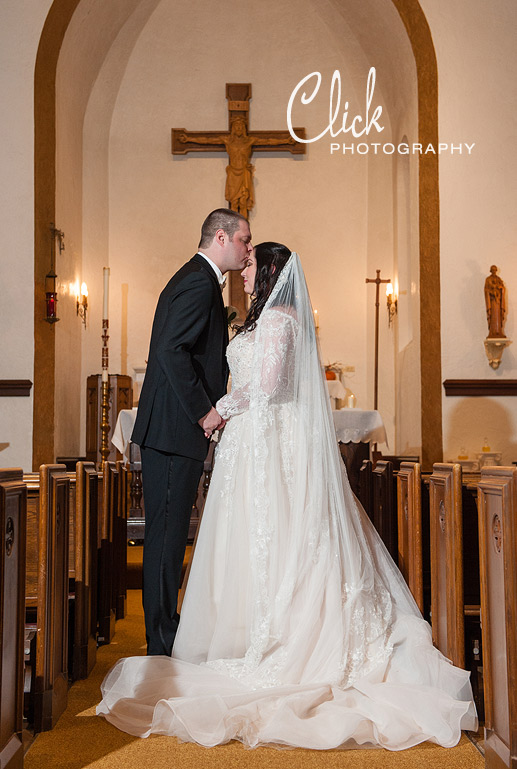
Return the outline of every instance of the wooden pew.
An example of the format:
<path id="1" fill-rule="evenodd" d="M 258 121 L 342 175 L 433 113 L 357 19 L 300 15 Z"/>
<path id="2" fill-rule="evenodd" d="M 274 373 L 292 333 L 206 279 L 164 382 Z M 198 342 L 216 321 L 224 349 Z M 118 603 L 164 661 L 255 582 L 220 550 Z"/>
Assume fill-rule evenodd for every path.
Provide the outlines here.
<path id="1" fill-rule="evenodd" d="M 373 492 L 373 522 L 392 558 L 396 561 L 398 556 L 397 551 L 397 522 L 393 470 L 393 464 L 389 461 L 378 461 L 372 472 Z"/>
<path id="2" fill-rule="evenodd" d="M 74 472 L 67 470 L 67 474 L 69 479 L 69 557 L 68 561 L 69 569 L 70 588 L 73 590 L 73 582 L 75 579 L 76 557 L 75 540 L 76 527 L 77 523 L 76 516 L 77 507 L 76 498 L 77 493 L 76 482 L 76 472 L 74 468 Z"/>
<path id="3" fill-rule="evenodd" d="M 373 464 L 371 460 L 364 460 L 359 471 L 359 489 L 358 498 L 371 521 L 373 522 L 373 491 L 372 472 Z"/>
<path id="4" fill-rule="evenodd" d="M 470 474 L 463 472 L 462 489 L 463 547 L 464 595 L 465 649 L 465 668 L 471 671 L 471 680 L 479 721 L 484 721 L 483 672 L 481 618 L 479 533 L 478 528 L 477 486 Z"/>
<path id="5" fill-rule="evenodd" d="M 85 498 L 85 490 L 93 497 L 97 492 L 96 488 L 90 492 L 91 483 L 89 478 L 95 471 L 94 465 L 90 462 L 86 480 L 82 478 L 83 489 L 79 490 L 78 469 L 84 463 L 78 463 L 75 473 L 67 470 L 69 481 L 69 523 L 68 546 L 69 611 L 68 628 L 68 672 L 72 680 L 85 677 L 95 662 L 96 646 L 96 624 L 93 631 L 86 619 L 86 613 L 93 603 L 96 623 L 96 593 L 93 599 L 89 587 L 96 578 L 97 550 L 96 532 L 93 538 L 89 535 L 90 518 L 94 518 L 94 525 L 97 526 L 97 500 Z M 26 473 L 24 478 L 30 487 L 30 496 L 32 508 L 37 505 L 36 499 L 39 494 L 39 473 Z M 90 551 L 85 551 L 86 546 Z"/>
<path id="6" fill-rule="evenodd" d="M 114 502 L 118 494 L 118 472 L 116 472 L 114 463 L 107 462 L 101 475 L 101 482 L 99 486 L 99 494 L 100 504 L 98 520 L 98 644 L 109 644 L 113 637 L 115 629 L 116 591 L 114 587 L 114 550 L 113 541 L 114 531 L 113 512 L 115 508 Z"/>
<path id="7" fill-rule="evenodd" d="M 456 665 L 465 668 L 465 616 L 479 620 L 480 608 L 479 603 L 466 604 L 465 599 L 466 592 L 471 600 L 479 599 L 479 588 L 469 580 L 469 590 L 465 591 L 464 560 L 464 531 L 462 474 L 460 465 L 438 463 L 433 466 L 433 472 L 429 479 L 430 509 L 431 583 L 431 611 L 434 644 Z"/>
<path id="8" fill-rule="evenodd" d="M 28 484 L 27 528 L 26 597 L 26 621 L 35 623 L 37 629 L 35 667 L 33 678 L 33 714 L 35 732 L 50 730 L 54 726 L 67 704 L 68 694 L 68 665 L 69 517 L 70 481 L 64 465 L 41 465 L 38 483 Z"/>
<path id="9" fill-rule="evenodd" d="M 392 462 L 394 472 L 396 472 L 400 469 L 402 462 L 409 462 L 414 464 L 419 463 L 420 459 L 419 456 L 409 455 L 386 455 L 381 453 L 377 453 L 375 457 L 374 465 L 380 460 Z"/>
<path id="10" fill-rule="evenodd" d="M 398 565 L 410 589 L 421 612 L 424 613 L 423 576 L 422 516 L 421 493 L 421 469 L 419 463 L 407 462 L 401 462 L 397 477 L 397 512 L 398 534 Z"/>
<path id="11" fill-rule="evenodd" d="M 120 477 L 119 470 L 115 462 L 107 462 L 108 480 L 108 512 L 109 524 L 111 531 L 111 548 L 112 556 L 110 564 L 111 576 L 110 580 L 111 586 L 111 608 L 114 614 L 116 621 L 117 617 L 118 589 L 117 578 L 118 540 L 118 535 L 117 524 L 119 501 Z"/>
<path id="12" fill-rule="evenodd" d="M 431 586 L 431 609 L 433 642 L 456 666 L 464 667 L 465 661 L 463 599 L 463 550 L 461 492 L 461 466 L 457 464 L 442 464 L 438 463 L 433 466 L 433 472 L 429 479 L 430 501 Z"/>
<path id="13" fill-rule="evenodd" d="M 429 480 L 430 472 L 424 473 L 421 468 L 421 509 L 422 531 L 422 551 L 423 573 L 423 597 L 424 609 L 423 614 L 424 618 L 431 624 L 431 566 L 430 543 L 430 509 Z"/>
<path id="14" fill-rule="evenodd" d="M 481 601 L 485 706 L 485 759 L 487 769 L 515 769 L 517 765 L 517 521 L 517 467 L 486 467 L 481 469 L 481 480 L 478 485 L 479 543 L 481 575 Z"/>
<path id="15" fill-rule="evenodd" d="M 349 482 L 352 490 L 355 495 L 359 497 L 360 485 L 360 470 L 364 461 L 369 460 L 370 450 L 370 443 L 356 443 L 350 442 L 344 443 L 340 441 L 338 445 L 342 459 L 345 465 Z"/>
<path id="16" fill-rule="evenodd" d="M 129 518 L 142 519 L 146 516 L 142 505 L 143 501 L 142 499 L 143 495 L 141 457 L 140 448 L 137 444 L 130 442 L 129 447 L 130 494 L 130 499 Z"/>
<path id="17" fill-rule="evenodd" d="M 98 498 L 98 475 L 93 462 L 78 462 L 76 469 L 76 500 L 74 550 L 74 589 L 75 597 L 73 634 L 74 638 L 71 670 L 73 680 L 87 677 L 95 664 L 97 644 L 97 558 Z"/>
<path id="18" fill-rule="evenodd" d="M 116 568 L 115 577 L 115 609 L 116 619 L 122 619 L 126 616 L 127 598 L 127 524 L 129 504 L 129 490 L 130 486 L 128 468 L 122 461 L 117 461 L 116 466 L 118 473 L 118 489 L 117 508 L 113 511 L 114 519 L 114 551 Z"/>
<path id="19" fill-rule="evenodd" d="M 3 533 L 3 542 L 0 551 L 0 766 L 9 769 L 20 769 L 23 765 L 22 724 L 23 720 L 24 666 L 25 583 L 27 490 L 23 480 L 22 469 L 0 469 L 0 529 Z"/>

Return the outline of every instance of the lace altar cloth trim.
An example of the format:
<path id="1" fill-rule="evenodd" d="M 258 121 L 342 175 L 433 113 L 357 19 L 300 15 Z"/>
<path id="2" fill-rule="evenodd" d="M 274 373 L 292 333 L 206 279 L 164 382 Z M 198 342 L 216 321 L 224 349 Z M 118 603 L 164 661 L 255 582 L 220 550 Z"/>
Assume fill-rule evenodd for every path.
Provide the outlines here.
<path id="1" fill-rule="evenodd" d="M 345 443 L 350 442 L 356 443 L 363 442 L 387 443 L 387 439 L 385 427 L 381 416 L 379 412 L 359 409 L 348 409 L 333 411 L 333 417 L 336 434 L 338 441 Z"/>

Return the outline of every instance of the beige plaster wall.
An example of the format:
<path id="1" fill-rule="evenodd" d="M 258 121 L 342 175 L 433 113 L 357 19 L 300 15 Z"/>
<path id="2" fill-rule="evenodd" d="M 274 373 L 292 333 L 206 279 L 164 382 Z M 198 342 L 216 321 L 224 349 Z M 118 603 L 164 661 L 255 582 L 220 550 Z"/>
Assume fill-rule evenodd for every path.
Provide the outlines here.
<path id="1" fill-rule="evenodd" d="M 0 133 L 0 166 L 2 170 L 0 181 L 0 284 L 2 288 L 0 306 L 1 349 L 0 360 L 0 379 L 27 379 L 33 381 L 34 331 L 34 193 L 33 170 L 34 155 L 33 86 L 35 60 L 41 31 L 51 0 L 3 0 L 0 10 L 0 100 L 3 117 Z M 0 398 L 0 466 L 20 466 L 27 470 L 32 469 L 32 423 L 33 401 L 32 397 Z"/>
<path id="2" fill-rule="evenodd" d="M 60 322 L 56 327 L 56 455 L 84 455 L 86 414 L 86 379 L 88 374 L 100 372 L 101 358 L 102 268 L 109 265 L 108 240 L 108 141 L 112 110 L 121 76 L 135 39 L 158 0 L 120 0 L 107 4 L 101 0 L 83 0 L 73 16 L 62 45 L 57 69 L 56 162 L 57 169 L 56 218 L 66 237 L 66 253 L 60 261 Z M 85 328 L 77 315 L 74 285 L 86 281 L 89 291 L 87 324 Z"/>
<path id="3" fill-rule="evenodd" d="M 517 378 L 517 350 L 515 344 L 505 351 L 500 369 L 493 371 L 488 365 L 483 344 L 487 333 L 483 286 L 491 264 L 497 264 L 509 294 L 509 309 L 506 327 L 506 335 L 515 340 L 517 332 L 516 308 L 517 294 L 517 157 L 514 146 L 517 129 L 517 93 L 514 75 L 517 63 L 514 32 L 517 24 L 517 4 L 503 0 L 495 0 L 488 5 L 480 0 L 421 0 L 430 25 L 438 58 L 440 140 L 444 142 L 476 142 L 472 157 L 442 155 L 440 161 L 442 328 L 442 379 L 490 379 Z M 443 396 L 444 459 L 456 457 L 463 446 L 472 459 L 480 450 L 485 437 L 493 450 L 502 450 L 505 464 L 517 459 L 517 398 L 460 398 Z"/>

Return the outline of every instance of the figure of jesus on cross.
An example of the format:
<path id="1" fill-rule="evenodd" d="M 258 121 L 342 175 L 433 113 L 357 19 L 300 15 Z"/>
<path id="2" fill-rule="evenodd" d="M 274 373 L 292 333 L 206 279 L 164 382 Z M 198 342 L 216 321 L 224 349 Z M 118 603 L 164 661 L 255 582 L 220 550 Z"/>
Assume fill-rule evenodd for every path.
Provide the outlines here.
<path id="1" fill-rule="evenodd" d="M 226 84 L 226 95 L 228 102 L 229 131 L 221 132 L 202 132 L 198 131 L 188 132 L 184 129 L 172 129 L 172 154 L 181 154 L 194 151 L 227 151 L 229 162 L 226 171 L 225 197 L 232 209 L 247 217 L 254 205 L 253 175 L 254 167 L 250 162 L 251 154 L 255 151 L 287 151 L 293 154 L 305 154 L 305 145 L 295 141 L 287 130 L 249 132 L 248 128 L 249 104 L 251 97 L 251 84 Z M 302 139 L 305 135 L 304 128 L 296 129 Z"/>
<path id="2" fill-rule="evenodd" d="M 263 131 L 248 131 L 249 105 L 251 97 L 251 83 L 227 83 L 225 88 L 228 105 L 229 131 L 187 131 L 183 128 L 172 130 L 172 153 L 184 155 L 189 152 L 210 151 L 227 151 L 229 161 L 226 171 L 225 197 L 231 209 L 248 218 L 255 202 L 253 183 L 254 166 L 250 162 L 252 153 L 258 151 L 287 151 L 293 154 L 305 154 L 306 145 L 295 141 L 287 130 Z M 247 313 L 242 281 L 238 274 L 230 273 L 230 303 L 238 309 L 243 319 Z M 306 131 L 302 128 L 295 128 L 296 135 L 304 139 Z"/>
<path id="3" fill-rule="evenodd" d="M 238 116 L 231 121 L 230 131 L 211 138 L 181 132 L 178 136 L 179 143 L 186 143 L 191 142 L 199 144 L 209 145 L 212 150 L 214 143 L 224 144 L 229 158 L 229 163 L 226 169 L 226 178 L 225 197 L 231 208 L 246 217 L 254 205 L 253 174 L 254 166 L 249 162 L 254 145 L 260 144 L 263 148 L 297 143 L 292 137 L 260 137 L 248 134 L 245 118 Z"/>

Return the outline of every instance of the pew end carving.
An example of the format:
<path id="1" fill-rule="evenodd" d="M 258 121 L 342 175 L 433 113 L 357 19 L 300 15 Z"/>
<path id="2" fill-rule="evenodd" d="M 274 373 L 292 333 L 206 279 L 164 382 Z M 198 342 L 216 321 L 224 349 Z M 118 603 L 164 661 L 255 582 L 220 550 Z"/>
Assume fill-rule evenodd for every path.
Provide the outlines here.
<path id="1" fill-rule="evenodd" d="M 102 473 L 102 502 L 99 522 L 98 581 L 98 644 L 110 644 L 115 631 L 116 607 L 116 590 L 113 570 L 114 556 L 114 523 L 113 518 L 114 504 L 118 494 L 118 473 L 113 462 L 107 462 Z"/>
<path id="2" fill-rule="evenodd" d="M 92 670 L 96 660 L 97 640 L 97 553 L 98 501 L 98 476 L 94 463 L 79 461 L 76 467 L 76 497 L 74 553 L 75 563 L 75 591 L 74 636 L 72 667 L 72 680 L 86 678 Z"/>
<path id="3" fill-rule="evenodd" d="M 465 666 L 464 633 L 463 544 L 461 494 L 461 465 L 437 463 L 433 467 L 433 472 L 429 479 L 430 509 L 431 583 L 431 607 L 433 642 L 457 667 Z"/>
<path id="4" fill-rule="evenodd" d="M 421 468 L 419 463 L 401 462 L 397 477 L 397 513 L 398 535 L 398 565 L 410 589 L 421 612 L 424 613 L 423 572 L 422 517 L 421 490 Z"/>
<path id="5" fill-rule="evenodd" d="M 42 465 L 40 469 L 40 479 L 37 566 L 37 595 L 36 599 L 37 617 L 36 654 L 34 690 L 34 728 L 36 732 L 52 729 L 67 705 L 68 697 L 68 589 L 69 513 L 70 483 L 64 465 Z"/>
<path id="6" fill-rule="evenodd" d="M 378 461 L 372 471 L 373 493 L 373 523 L 393 559 L 397 561 L 398 540 L 396 511 L 395 506 L 395 492 L 392 461 Z"/>
<path id="7" fill-rule="evenodd" d="M 0 766 L 9 769 L 20 769 L 23 765 L 23 742 L 24 652 L 26 529 L 27 488 L 23 482 L 22 469 L 12 469 L 0 470 L 0 525 L 4 536 L 0 552 Z"/>
<path id="8" fill-rule="evenodd" d="M 118 461 L 115 466 L 118 473 L 118 494 L 114 501 L 116 508 L 113 512 L 114 520 L 115 576 L 115 605 L 116 619 L 122 619 L 126 616 L 127 604 L 127 527 L 130 483 L 128 469 L 122 461 Z"/>
<path id="9" fill-rule="evenodd" d="M 517 765 L 517 572 L 515 566 L 517 559 L 517 467 L 487 467 L 481 469 L 481 479 L 478 485 L 479 540 L 481 583 L 481 602 L 485 703 L 485 756 L 487 769 L 516 769 Z"/>

